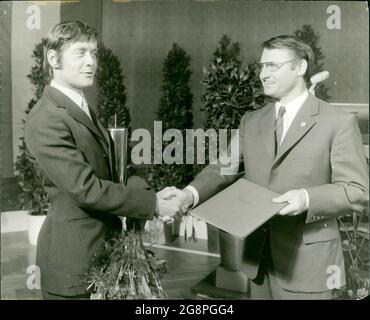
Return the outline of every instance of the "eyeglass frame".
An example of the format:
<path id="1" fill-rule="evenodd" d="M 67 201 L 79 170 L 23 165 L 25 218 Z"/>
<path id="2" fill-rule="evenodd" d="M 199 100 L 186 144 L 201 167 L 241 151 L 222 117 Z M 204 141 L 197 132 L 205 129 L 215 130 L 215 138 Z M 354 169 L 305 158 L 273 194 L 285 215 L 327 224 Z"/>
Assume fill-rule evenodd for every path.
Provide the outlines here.
<path id="1" fill-rule="evenodd" d="M 277 69 L 275 70 L 270 70 L 267 68 L 268 71 L 274 73 L 278 71 L 280 69 L 286 64 L 290 62 L 292 62 L 298 60 L 298 58 L 296 58 L 294 59 L 279 63 L 269 62 L 263 62 L 265 63 L 259 62 L 257 63 L 257 67 L 260 73 L 265 65 L 265 68 L 267 64 L 270 64 L 270 67 L 273 67 Z"/>

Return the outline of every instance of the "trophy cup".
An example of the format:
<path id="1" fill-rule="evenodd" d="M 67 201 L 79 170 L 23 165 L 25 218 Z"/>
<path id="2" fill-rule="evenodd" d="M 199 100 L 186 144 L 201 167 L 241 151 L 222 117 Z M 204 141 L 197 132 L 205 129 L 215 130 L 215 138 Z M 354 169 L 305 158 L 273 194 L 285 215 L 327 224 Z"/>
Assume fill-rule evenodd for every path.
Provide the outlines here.
<path id="1" fill-rule="evenodd" d="M 129 129 L 122 127 L 116 127 L 108 129 L 114 144 L 115 154 L 115 162 L 116 170 L 118 177 L 118 182 L 125 185 L 127 184 L 128 174 L 127 158 L 128 156 L 128 133 Z M 137 219 L 133 218 L 126 218 L 125 222 L 127 231 L 132 230 L 143 232 L 145 226 L 146 220 Z"/>
<path id="2" fill-rule="evenodd" d="M 116 127 L 108 129 L 108 130 L 112 138 L 114 144 L 115 154 L 115 158 L 116 170 L 118 177 L 118 182 L 126 185 L 127 181 L 127 162 L 128 140 L 128 128 L 118 128 Z"/>

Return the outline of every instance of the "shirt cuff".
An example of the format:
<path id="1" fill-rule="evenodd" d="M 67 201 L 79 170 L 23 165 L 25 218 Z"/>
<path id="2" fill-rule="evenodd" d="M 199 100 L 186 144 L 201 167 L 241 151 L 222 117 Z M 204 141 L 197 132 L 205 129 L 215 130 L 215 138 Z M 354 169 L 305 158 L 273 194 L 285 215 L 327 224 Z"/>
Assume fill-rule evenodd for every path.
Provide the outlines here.
<path id="1" fill-rule="evenodd" d="M 306 198 L 306 210 L 308 210 L 309 206 L 309 195 L 306 189 L 301 189 L 305 192 Z"/>
<path id="2" fill-rule="evenodd" d="M 189 190 L 193 195 L 194 200 L 192 208 L 194 208 L 199 202 L 199 194 L 197 190 L 193 187 L 189 185 L 190 186 L 186 186 L 185 189 Z"/>

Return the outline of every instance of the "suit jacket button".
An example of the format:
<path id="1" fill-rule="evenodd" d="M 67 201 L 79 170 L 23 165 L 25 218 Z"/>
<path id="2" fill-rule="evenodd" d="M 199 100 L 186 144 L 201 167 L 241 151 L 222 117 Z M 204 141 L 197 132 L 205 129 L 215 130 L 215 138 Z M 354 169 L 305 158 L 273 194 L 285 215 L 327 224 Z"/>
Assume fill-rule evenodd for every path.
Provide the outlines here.
<path id="1" fill-rule="evenodd" d="M 323 224 L 323 227 L 326 228 L 327 228 L 327 224 Z"/>

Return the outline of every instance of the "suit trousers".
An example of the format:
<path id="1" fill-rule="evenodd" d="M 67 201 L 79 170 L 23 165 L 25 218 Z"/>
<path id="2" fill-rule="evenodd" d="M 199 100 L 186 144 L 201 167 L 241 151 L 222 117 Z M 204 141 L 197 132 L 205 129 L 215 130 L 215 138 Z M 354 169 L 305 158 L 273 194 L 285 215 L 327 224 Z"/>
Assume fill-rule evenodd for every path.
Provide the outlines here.
<path id="1" fill-rule="evenodd" d="M 328 290 L 320 292 L 294 292 L 286 290 L 280 286 L 274 274 L 273 265 L 270 250 L 269 240 L 267 236 L 266 242 L 260 264 L 258 274 L 256 279 L 250 281 L 250 293 L 251 299 L 278 300 L 330 300 L 332 297 L 332 290 Z"/>

